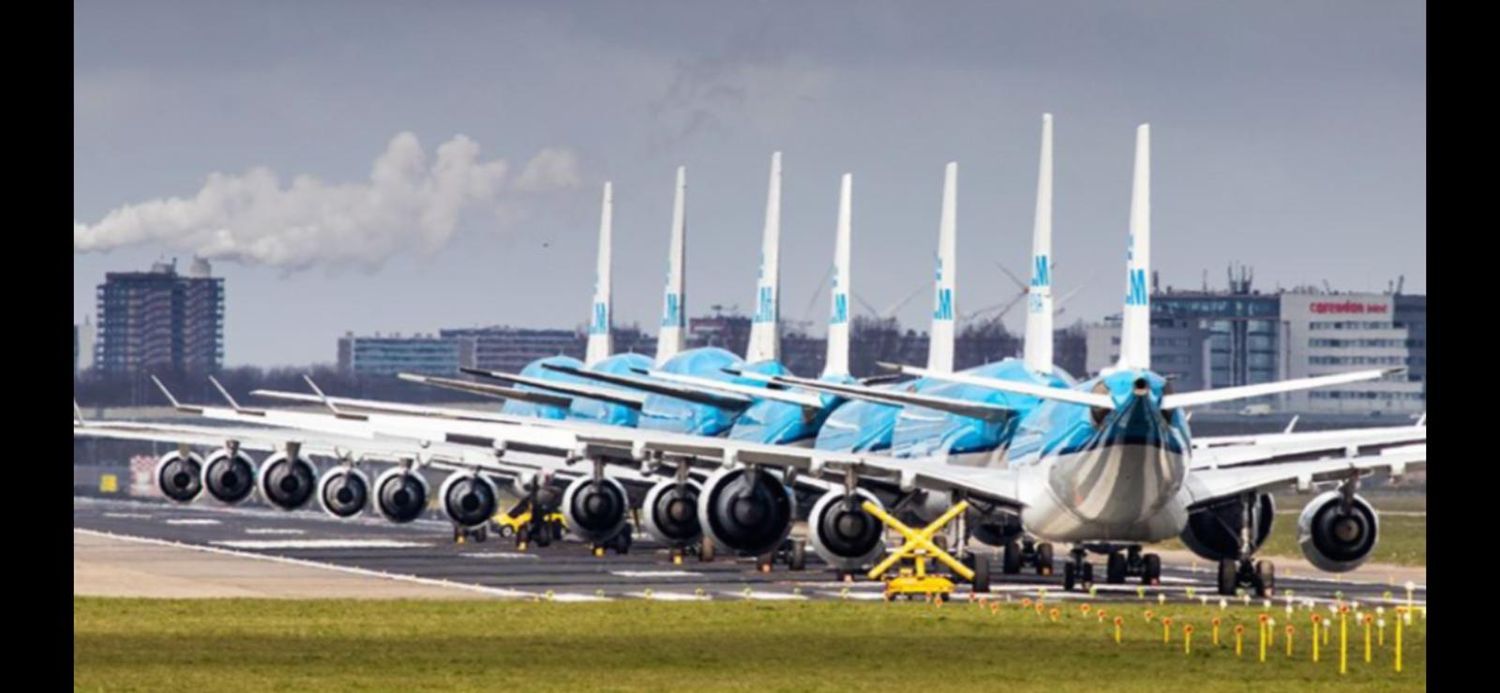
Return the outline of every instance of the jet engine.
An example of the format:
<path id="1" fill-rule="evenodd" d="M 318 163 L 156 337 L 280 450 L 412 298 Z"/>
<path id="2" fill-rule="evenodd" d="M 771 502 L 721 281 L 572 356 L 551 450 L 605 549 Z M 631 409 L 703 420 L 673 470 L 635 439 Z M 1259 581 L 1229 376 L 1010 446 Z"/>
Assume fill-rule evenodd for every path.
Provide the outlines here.
<path id="1" fill-rule="evenodd" d="M 1210 561 L 1240 558 L 1241 530 L 1244 524 L 1245 503 L 1240 497 L 1233 497 L 1196 509 L 1189 514 L 1187 522 L 1179 537 L 1194 554 Z M 1252 539 L 1254 548 L 1261 546 L 1270 533 L 1275 513 L 1275 504 L 1271 494 L 1257 494 L 1255 502 L 1257 533 Z"/>
<path id="2" fill-rule="evenodd" d="M 764 470 L 755 468 L 739 468 L 718 471 L 705 482 L 698 509 L 698 519 L 704 530 L 715 543 L 742 554 L 760 555 L 777 549 L 789 534 L 796 512 L 796 502 L 791 490 L 776 476 Z"/>
<path id="3" fill-rule="evenodd" d="M 439 496 L 444 513 L 456 524 L 466 528 L 477 527 L 487 522 L 497 513 L 499 499 L 498 492 L 492 481 L 476 472 L 461 472 L 451 473 L 440 486 Z"/>
<path id="4" fill-rule="evenodd" d="M 196 498 L 203 490 L 202 476 L 203 460 L 197 453 L 173 451 L 161 456 L 154 471 L 154 476 L 161 491 L 168 499 L 181 503 L 189 502 Z"/>
<path id="5" fill-rule="evenodd" d="M 292 510 L 302 507 L 312 498 L 316 484 L 316 472 L 312 464 L 304 458 L 293 454 L 277 453 L 265 461 L 260 471 L 259 480 L 259 489 L 263 497 L 278 507 L 287 510 Z"/>
<path id="6" fill-rule="evenodd" d="M 429 487 L 422 475 L 404 467 L 393 467 L 380 475 L 375 482 L 375 497 L 377 510 L 389 520 L 396 523 L 406 523 L 417 519 L 426 508 Z"/>
<path id="7" fill-rule="evenodd" d="M 685 546 L 697 542 L 702 535 L 702 529 L 697 512 L 698 501 L 701 494 L 701 486 L 693 481 L 668 480 L 657 483 L 648 490 L 641 507 L 641 522 L 648 533 L 655 539 L 663 543 L 676 546 Z"/>
<path id="8" fill-rule="evenodd" d="M 1343 572 L 1356 568 L 1366 560 L 1376 544 L 1378 537 L 1378 518 L 1372 506 L 1362 497 L 1355 495 L 1346 503 L 1341 490 L 1332 490 L 1319 495 L 1306 505 L 1298 520 L 1298 543 L 1305 557 L 1313 564 L 1324 571 Z"/>
<path id="9" fill-rule="evenodd" d="M 317 496 L 322 509 L 331 515 L 341 518 L 349 518 L 361 512 L 369 501 L 370 489 L 368 477 L 362 472 L 351 467 L 339 466 L 330 469 L 320 477 L 317 488 Z"/>
<path id="10" fill-rule="evenodd" d="M 837 488 L 826 493 L 817 500 L 808 515 L 808 540 L 818 555 L 838 571 L 851 572 L 868 568 L 885 551 L 882 522 L 861 507 L 866 500 L 884 508 L 879 500 L 865 489 L 856 489 L 852 494 Z"/>
<path id="11" fill-rule="evenodd" d="M 562 509 L 568 528 L 585 542 L 602 543 L 614 538 L 625 527 L 629 505 L 629 500 L 624 486 L 614 478 L 585 476 L 572 481 L 563 492 Z"/>
<path id="12" fill-rule="evenodd" d="M 238 449 L 223 448 L 211 454 L 208 458 L 202 472 L 202 486 L 216 499 L 227 504 L 234 504 L 246 499 L 255 488 L 255 464 L 249 455 Z"/>

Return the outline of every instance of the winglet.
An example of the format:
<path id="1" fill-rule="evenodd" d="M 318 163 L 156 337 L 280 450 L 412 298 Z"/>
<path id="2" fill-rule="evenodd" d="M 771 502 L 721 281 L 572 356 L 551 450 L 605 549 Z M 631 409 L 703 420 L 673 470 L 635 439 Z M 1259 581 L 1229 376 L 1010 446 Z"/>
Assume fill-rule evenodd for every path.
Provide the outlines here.
<path id="1" fill-rule="evenodd" d="M 1425 426 L 1425 422 L 1427 414 L 1424 410 L 1414 426 L 1421 427 Z"/>
<path id="2" fill-rule="evenodd" d="M 76 399 L 75 398 L 73 405 L 75 417 L 74 422 L 75 425 L 83 425 L 86 423 L 84 419 L 83 412 Z"/>
<path id="3" fill-rule="evenodd" d="M 315 383 L 308 374 L 303 374 L 303 379 L 329 410 L 336 415 L 342 415 L 342 412 L 338 408 Z"/>
<path id="4" fill-rule="evenodd" d="M 1044 114 L 1032 248 L 1032 270 L 1028 287 L 1028 308 L 1023 347 L 1023 358 L 1028 369 L 1035 373 L 1051 373 L 1053 369 L 1053 320 L 1054 306 L 1051 277 L 1052 195 L 1052 114 Z"/>
<path id="5" fill-rule="evenodd" d="M 1282 433 L 1287 434 L 1293 433 L 1294 429 L 1300 418 L 1300 415 L 1294 415 Z"/>
<path id="6" fill-rule="evenodd" d="M 954 302 L 956 276 L 956 206 L 957 162 L 949 162 L 945 168 L 935 280 L 934 306 L 929 342 L 928 368 L 935 371 L 948 372 L 953 371 L 955 323 L 956 310 Z"/>
<path id="7" fill-rule="evenodd" d="M 171 406 L 175 409 L 183 412 L 199 414 L 203 413 L 203 409 L 197 406 L 185 405 L 179 402 L 166 387 L 159 378 L 152 374 L 151 379 L 168 400 Z"/>

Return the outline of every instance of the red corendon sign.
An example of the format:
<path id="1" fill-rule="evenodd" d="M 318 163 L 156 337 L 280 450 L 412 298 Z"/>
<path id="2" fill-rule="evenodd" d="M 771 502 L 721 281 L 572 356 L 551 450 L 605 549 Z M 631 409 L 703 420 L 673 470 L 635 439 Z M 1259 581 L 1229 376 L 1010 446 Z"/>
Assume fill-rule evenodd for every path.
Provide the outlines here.
<path id="1" fill-rule="evenodd" d="M 1364 303 L 1353 301 L 1343 302 L 1315 302 L 1310 304 L 1311 312 L 1319 314 L 1333 313 L 1338 314 L 1363 314 L 1367 313 L 1382 314 L 1389 312 L 1389 304 L 1379 303 Z"/>

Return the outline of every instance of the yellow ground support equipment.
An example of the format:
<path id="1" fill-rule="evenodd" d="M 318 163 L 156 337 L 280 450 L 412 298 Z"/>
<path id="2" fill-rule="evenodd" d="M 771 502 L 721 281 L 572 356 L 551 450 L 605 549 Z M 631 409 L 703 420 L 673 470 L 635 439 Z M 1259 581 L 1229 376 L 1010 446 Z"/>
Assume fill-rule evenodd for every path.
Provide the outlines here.
<path id="1" fill-rule="evenodd" d="M 974 580 L 974 573 L 970 568 L 936 545 L 932 540 L 933 536 L 947 524 L 967 510 L 968 502 L 961 501 L 924 528 L 916 531 L 868 500 L 861 505 L 863 509 L 902 535 L 906 542 L 868 572 L 870 580 L 885 579 L 885 596 L 888 601 L 902 595 L 910 597 L 931 595 L 946 600 L 954 589 L 954 584 L 948 577 L 927 573 L 927 561 L 934 560 L 940 562 L 966 581 Z M 899 569 L 894 576 L 886 575 L 903 559 L 912 559 L 913 567 Z"/>

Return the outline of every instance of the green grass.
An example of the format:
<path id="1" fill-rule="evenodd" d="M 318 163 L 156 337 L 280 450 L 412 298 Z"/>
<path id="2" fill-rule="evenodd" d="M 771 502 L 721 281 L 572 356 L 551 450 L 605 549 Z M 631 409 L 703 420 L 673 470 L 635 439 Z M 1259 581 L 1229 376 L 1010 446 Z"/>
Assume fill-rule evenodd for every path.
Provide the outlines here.
<path id="1" fill-rule="evenodd" d="M 1307 612 L 1298 612 L 1295 657 L 1285 658 L 1281 633 L 1266 664 L 1256 661 L 1256 609 L 1236 606 L 1225 612 L 1224 647 L 1211 647 L 1209 621 L 1218 609 L 1186 604 L 1103 604 L 1126 619 L 1123 645 L 1112 641 L 1112 626 L 1082 615 L 1076 602 L 1058 603 L 1063 615 L 1056 624 L 1015 602 L 995 612 L 970 604 L 800 602 L 771 603 L 722 600 L 705 604 L 622 602 L 591 604 L 418 601 L 155 600 L 75 598 L 75 688 L 81 690 L 688 690 L 692 689 L 791 690 L 895 687 L 1021 691 L 1224 691 L 1301 689 L 1332 682 L 1351 690 L 1423 690 L 1425 686 L 1425 618 L 1417 618 L 1405 634 L 1405 672 L 1393 673 L 1390 649 L 1377 650 L 1373 664 L 1363 664 L 1359 630 L 1351 628 L 1349 674 L 1338 675 L 1336 632 L 1320 664 L 1310 662 Z M 1248 624 L 1243 658 L 1234 655 L 1232 628 L 1237 621 Z M 1180 627 L 1190 621 L 1196 629 L 1191 657 L 1183 653 Z M 1162 645 L 1161 615 L 1175 616 L 1171 645 Z M 1145 609 L 1155 610 L 1158 622 L 1145 622 Z"/>
<path id="2" fill-rule="evenodd" d="M 1367 497 L 1379 514 L 1379 538 L 1369 562 L 1411 566 L 1426 566 L 1426 516 L 1390 513 L 1422 513 L 1426 511 L 1425 495 L 1391 495 Z M 1303 557 L 1296 541 L 1296 523 L 1302 507 L 1311 499 L 1307 496 L 1286 496 L 1277 498 L 1278 513 L 1272 525 L 1271 533 L 1258 555 L 1270 557 Z M 1174 540 L 1159 544 L 1164 549 L 1187 549 L 1180 541 Z"/>

